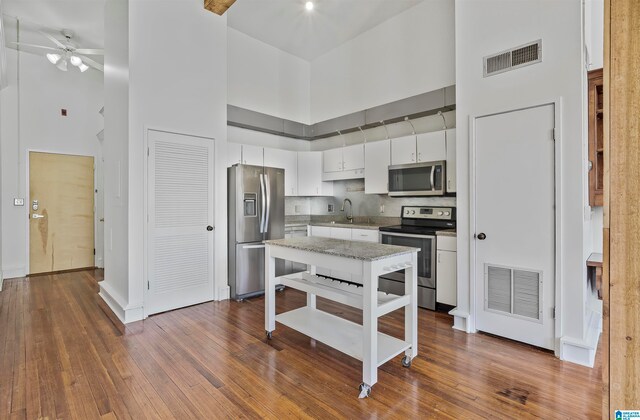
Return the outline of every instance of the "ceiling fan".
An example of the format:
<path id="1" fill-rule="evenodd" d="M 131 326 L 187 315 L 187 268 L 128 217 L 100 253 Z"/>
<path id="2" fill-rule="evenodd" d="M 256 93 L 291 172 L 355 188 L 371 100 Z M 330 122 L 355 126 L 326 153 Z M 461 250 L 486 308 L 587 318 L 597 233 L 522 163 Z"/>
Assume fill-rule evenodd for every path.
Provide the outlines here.
<path id="1" fill-rule="evenodd" d="M 41 30 L 36 31 L 51 41 L 55 47 L 18 42 L 12 42 L 14 45 L 39 49 L 47 52 L 46 56 L 49 61 L 62 71 L 67 71 L 69 62 L 73 66 L 78 68 L 80 72 L 85 72 L 90 67 L 103 72 L 105 67 L 101 64 L 85 56 L 88 55 L 104 55 L 104 49 L 91 49 L 77 48 L 77 46 L 72 40 L 74 32 L 64 28 L 61 32 L 65 39 L 61 41 L 53 36 Z"/>

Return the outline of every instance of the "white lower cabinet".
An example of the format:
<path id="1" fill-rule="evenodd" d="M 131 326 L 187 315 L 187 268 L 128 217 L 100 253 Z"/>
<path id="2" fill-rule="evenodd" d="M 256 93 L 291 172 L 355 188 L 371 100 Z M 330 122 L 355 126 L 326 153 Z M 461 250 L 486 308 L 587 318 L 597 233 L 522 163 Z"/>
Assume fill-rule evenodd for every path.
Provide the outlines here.
<path id="1" fill-rule="evenodd" d="M 437 253 L 436 257 L 437 265 L 436 269 L 437 283 L 437 291 L 436 298 L 437 302 L 453 306 L 457 306 L 457 286 L 456 237 L 437 236 Z"/>

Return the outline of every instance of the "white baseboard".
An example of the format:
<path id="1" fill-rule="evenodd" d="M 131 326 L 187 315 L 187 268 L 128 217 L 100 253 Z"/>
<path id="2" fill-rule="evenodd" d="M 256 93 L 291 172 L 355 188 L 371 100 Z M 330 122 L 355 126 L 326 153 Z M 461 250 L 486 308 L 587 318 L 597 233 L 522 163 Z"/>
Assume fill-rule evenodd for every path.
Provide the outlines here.
<path id="1" fill-rule="evenodd" d="M 27 275 L 25 267 L 5 267 L 2 271 L 2 277 L 5 279 L 19 278 L 24 277 Z"/>
<path id="2" fill-rule="evenodd" d="M 570 337 L 562 337 L 560 340 L 560 359 L 592 368 L 594 366 L 596 353 L 602 327 L 602 318 L 601 314 L 595 311 L 591 311 L 590 314 L 585 338 L 581 340 Z"/>
<path id="3" fill-rule="evenodd" d="M 475 330 L 472 329 L 470 319 L 470 314 L 467 312 L 457 309 L 459 308 L 455 308 L 448 313 L 454 317 L 454 324 L 452 328 L 458 330 L 468 333 L 475 333 Z"/>
<path id="4" fill-rule="evenodd" d="M 226 285 L 226 286 L 219 288 L 218 299 L 220 301 L 225 300 L 229 300 L 230 298 L 230 286 Z"/>
<path id="5" fill-rule="evenodd" d="M 109 284 L 104 282 L 100 282 L 100 290 L 99 295 L 123 324 L 125 324 L 142 320 L 144 316 L 143 307 L 142 305 L 123 305 L 122 300 L 112 289 Z"/>

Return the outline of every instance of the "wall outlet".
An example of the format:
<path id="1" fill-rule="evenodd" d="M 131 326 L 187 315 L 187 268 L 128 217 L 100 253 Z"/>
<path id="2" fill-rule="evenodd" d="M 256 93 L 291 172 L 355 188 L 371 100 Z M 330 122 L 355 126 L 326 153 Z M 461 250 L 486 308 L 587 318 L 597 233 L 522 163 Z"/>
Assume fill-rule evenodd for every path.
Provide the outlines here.
<path id="1" fill-rule="evenodd" d="M 327 212 L 329 213 L 333 213 L 334 211 L 334 205 L 332 204 L 328 204 L 327 208 Z"/>
<path id="2" fill-rule="evenodd" d="M 300 205 L 295 205 L 294 208 L 295 213 L 297 214 L 301 213 L 302 209 L 302 206 Z"/>
<path id="3" fill-rule="evenodd" d="M 14 198 L 14 206 L 24 206 L 24 199 L 22 198 Z"/>

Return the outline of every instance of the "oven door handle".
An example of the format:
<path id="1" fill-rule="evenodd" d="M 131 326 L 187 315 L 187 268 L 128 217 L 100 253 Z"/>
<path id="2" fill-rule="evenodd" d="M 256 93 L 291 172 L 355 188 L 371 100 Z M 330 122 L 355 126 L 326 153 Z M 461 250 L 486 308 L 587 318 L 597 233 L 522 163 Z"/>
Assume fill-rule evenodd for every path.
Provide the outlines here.
<path id="1" fill-rule="evenodd" d="M 436 239 L 436 235 L 424 235 L 414 234 L 394 233 L 380 231 L 380 235 L 383 236 L 407 237 L 419 238 L 426 239 Z"/>

